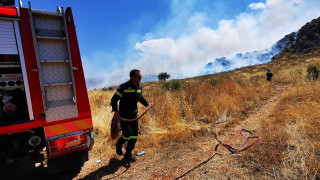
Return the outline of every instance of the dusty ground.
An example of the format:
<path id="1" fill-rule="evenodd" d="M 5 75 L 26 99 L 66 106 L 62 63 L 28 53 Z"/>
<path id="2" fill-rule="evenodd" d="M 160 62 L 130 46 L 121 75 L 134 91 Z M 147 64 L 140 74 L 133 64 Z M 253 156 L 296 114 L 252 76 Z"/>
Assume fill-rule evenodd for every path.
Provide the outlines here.
<path id="1" fill-rule="evenodd" d="M 22 170 L 17 171 L 14 167 L 5 171 L 16 175 L 3 178 L 6 179 L 83 179 L 87 180 L 108 179 L 112 178 L 117 179 L 153 179 L 174 179 L 198 164 L 208 159 L 213 154 L 215 145 L 218 143 L 214 137 L 214 128 L 211 128 L 208 133 L 208 136 L 195 138 L 191 140 L 177 143 L 172 143 L 161 148 L 153 148 L 145 149 L 148 153 L 138 157 L 138 161 L 130 164 L 122 160 L 122 157 L 116 155 L 115 152 L 108 152 L 97 162 L 98 159 L 92 154 L 89 161 L 84 165 L 79 174 L 78 171 L 68 172 L 52 178 L 47 175 L 45 167 L 38 167 L 32 171 L 26 172 Z M 221 146 L 218 150 L 219 154 L 215 156 L 209 161 L 200 167 L 189 173 L 181 179 L 240 179 L 246 174 L 253 179 L 255 178 L 249 174 L 254 170 L 244 167 L 238 160 L 239 156 L 232 155 Z M 246 117 L 238 123 L 230 127 L 225 128 L 218 126 L 221 140 L 236 148 L 243 140 L 239 134 L 240 129 L 244 128 L 254 131 L 258 136 L 261 129 L 259 122 L 263 121 L 276 106 L 279 101 L 281 96 L 286 92 L 287 87 L 280 86 L 274 89 L 273 97 L 267 100 L 258 108 L 248 112 Z M 242 153 L 251 152 L 249 149 Z M 254 146 L 260 146 L 259 143 Z"/>
<path id="2" fill-rule="evenodd" d="M 176 143 L 172 143 L 162 148 L 154 149 L 146 149 L 147 153 L 144 155 L 139 157 L 137 162 L 129 164 L 121 160 L 121 157 L 112 152 L 98 163 L 95 162 L 97 159 L 93 157 L 91 159 L 92 163 L 88 162 L 89 165 L 93 163 L 97 164 L 96 165 L 89 167 L 85 165 L 82 170 L 75 179 L 107 179 L 111 178 L 118 179 L 174 179 L 198 164 L 208 159 L 214 153 L 214 148 L 217 143 L 213 133 L 214 129 L 212 127 L 211 131 L 212 133 L 205 137 L 198 137 L 188 141 Z M 238 174 L 248 174 L 252 172 L 251 170 L 238 163 L 237 162 L 238 156 L 231 155 L 227 150 L 220 146 L 218 152 L 222 155 L 217 155 L 207 163 L 183 177 L 182 179 L 237 179 L 241 178 Z M 273 97 L 267 100 L 258 108 L 251 112 L 247 112 L 247 118 L 235 125 L 226 129 L 222 130 L 222 127 L 218 127 L 220 134 L 220 138 L 225 142 L 235 147 L 239 146 L 243 139 L 239 135 L 239 131 L 243 128 L 254 131 L 258 136 L 261 129 L 259 122 L 265 120 L 279 102 L 280 98 L 286 91 L 287 87 L 283 86 L 280 86 L 274 89 Z M 241 173 L 237 173 L 234 169 L 241 170 Z"/>

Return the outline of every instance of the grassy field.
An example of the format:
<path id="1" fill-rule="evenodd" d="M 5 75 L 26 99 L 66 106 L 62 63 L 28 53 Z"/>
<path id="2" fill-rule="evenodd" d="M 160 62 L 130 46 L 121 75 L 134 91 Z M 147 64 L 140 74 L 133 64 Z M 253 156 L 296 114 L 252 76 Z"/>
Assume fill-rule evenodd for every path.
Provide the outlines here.
<path id="1" fill-rule="evenodd" d="M 247 118 L 246 114 L 254 113 L 258 109 L 269 99 L 274 96 L 274 89 L 280 87 L 287 87 L 287 92 L 281 98 L 275 108 L 265 120 L 257 123 L 258 128 L 256 132 L 263 138 L 256 146 L 245 153 L 236 161 L 252 173 L 239 176 L 244 178 L 255 179 L 263 178 L 292 179 L 320 179 L 320 81 L 307 81 L 307 67 L 314 64 L 319 68 L 320 60 L 319 51 L 305 55 L 283 55 L 268 64 L 237 69 L 233 71 L 181 80 L 170 81 L 165 85 L 161 82 L 151 82 L 142 84 L 145 98 L 154 104 L 154 108 L 149 111 L 139 122 L 140 126 L 140 133 L 137 148 L 159 147 L 174 142 L 179 142 L 209 135 L 208 129 L 212 123 L 222 118 L 228 119 L 224 125 L 224 129 L 231 129 Z M 115 142 L 110 139 L 110 125 L 112 117 L 110 101 L 115 91 L 92 90 L 88 92 L 92 112 L 96 138 L 92 156 L 102 156 L 107 151 L 113 151 Z M 265 75 L 268 68 L 275 74 L 272 82 L 266 82 Z M 140 104 L 139 108 L 141 113 L 144 108 Z M 168 89 L 168 84 L 175 87 Z M 241 172 L 240 168 L 237 172 Z"/>

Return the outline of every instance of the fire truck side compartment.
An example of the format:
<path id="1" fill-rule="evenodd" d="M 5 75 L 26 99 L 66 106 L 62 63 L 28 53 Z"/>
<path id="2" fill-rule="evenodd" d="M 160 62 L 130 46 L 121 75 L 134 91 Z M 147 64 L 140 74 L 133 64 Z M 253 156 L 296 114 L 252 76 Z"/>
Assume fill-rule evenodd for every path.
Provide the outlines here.
<path id="1" fill-rule="evenodd" d="M 3 122 L 4 118 L 0 119 L 0 160 L 20 158 L 29 154 L 40 154 L 41 150 L 47 149 L 47 162 L 49 173 L 52 174 L 76 167 L 78 168 L 82 166 L 84 162 L 88 160 L 88 152 L 92 147 L 94 142 L 92 121 L 90 108 L 75 27 L 71 8 L 67 8 L 65 13 L 59 12 L 50 12 L 38 10 L 32 10 L 29 3 L 29 9 L 25 8 L 19 8 L 20 18 L 12 19 L 0 20 L 0 28 L 2 29 L 1 22 L 5 20 L 7 24 L 11 22 L 13 26 L 13 33 L 16 37 L 12 40 L 12 29 L 9 34 L 4 34 L 0 29 L 0 40 L 5 39 L 11 40 L 9 44 L 4 43 L 4 41 L 0 41 L 0 82 L 0 102 L 1 110 L 0 118 L 5 111 L 1 108 L 6 105 L 5 113 L 7 113 L 15 110 L 14 102 L 18 108 L 24 105 L 23 116 L 19 121 L 13 117 L 11 123 Z M 55 145 L 56 141 L 67 142 L 66 147 L 61 148 L 53 153 L 48 152 L 48 148 L 50 144 Z M 13 95 L 17 99 L 25 99 L 16 103 L 13 98 L 8 97 Z M 3 89 L 10 93 L 4 94 Z"/>

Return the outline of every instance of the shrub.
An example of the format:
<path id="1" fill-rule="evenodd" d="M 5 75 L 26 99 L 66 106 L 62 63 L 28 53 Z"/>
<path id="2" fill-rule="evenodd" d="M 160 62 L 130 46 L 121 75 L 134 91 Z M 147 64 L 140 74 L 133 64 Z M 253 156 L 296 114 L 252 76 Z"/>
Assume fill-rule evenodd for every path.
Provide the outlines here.
<path id="1" fill-rule="evenodd" d="M 109 88 L 105 87 L 101 89 L 104 91 L 113 91 L 115 89 L 112 87 L 107 87 Z"/>
<path id="2" fill-rule="evenodd" d="M 169 90 L 170 88 L 170 83 L 168 82 L 164 82 L 162 86 L 165 90 Z"/>
<path id="3" fill-rule="evenodd" d="M 180 81 L 175 80 L 175 81 L 168 82 L 164 82 L 162 85 L 162 88 L 166 90 L 176 90 L 180 89 L 182 85 Z"/>
<path id="4" fill-rule="evenodd" d="M 319 70 L 316 66 L 312 65 L 308 66 L 307 72 L 307 76 L 308 80 L 317 80 L 319 76 Z"/>
<path id="5" fill-rule="evenodd" d="M 181 82 L 179 81 L 172 81 L 171 84 L 171 90 L 177 90 L 181 88 Z"/>

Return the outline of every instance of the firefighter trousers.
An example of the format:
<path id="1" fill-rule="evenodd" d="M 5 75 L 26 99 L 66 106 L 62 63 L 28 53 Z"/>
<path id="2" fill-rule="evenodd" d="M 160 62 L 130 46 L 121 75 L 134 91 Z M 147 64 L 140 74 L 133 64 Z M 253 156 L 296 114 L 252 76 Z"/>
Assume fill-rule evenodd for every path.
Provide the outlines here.
<path id="1" fill-rule="evenodd" d="M 122 146 L 126 141 L 127 143 L 126 150 L 126 154 L 127 156 L 131 156 L 132 154 L 132 152 L 135 147 L 136 141 L 137 143 L 138 133 L 138 121 L 134 121 L 130 122 L 120 121 L 121 131 L 122 129 L 122 135 L 118 140 L 117 144 L 121 145 Z"/>

